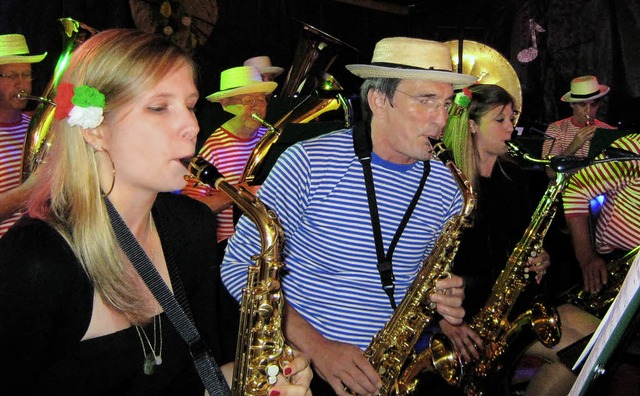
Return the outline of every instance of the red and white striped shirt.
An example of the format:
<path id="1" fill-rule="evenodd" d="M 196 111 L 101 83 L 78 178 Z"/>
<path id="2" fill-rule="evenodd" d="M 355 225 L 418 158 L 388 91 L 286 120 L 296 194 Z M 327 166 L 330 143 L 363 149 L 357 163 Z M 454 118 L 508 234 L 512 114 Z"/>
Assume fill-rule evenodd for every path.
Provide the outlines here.
<path id="1" fill-rule="evenodd" d="M 572 121 L 572 117 L 570 117 L 565 119 L 557 121 L 549 125 L 545 133 L 545 140 L 542 149 L 542 158 L 546 158 L 549 156 L 563 155 L 566 150 L 575 137 L 577 133 L 584 126 L 576 126 Z M 573 155 L 583 157 L 587 157 L 589 152 L 590 144 L 590 139 Z M 616 129 L 616 128 L 601 121 L 596 119 L 595 124 L 597 128 L 610 129 Z"/>
<path id="2" fill-rule="evenodd" d="M 589 215 L 589 200 L 605 193 L 605 201 L 598 216 L 596 224 L 596 249 L 600 254 L 608 253 L 616 249 L 628 251 L 640 245 L 640 160 L 623 161 L 599 163 L 583 169 L 573 175 L 563 195 L 563 203 L 566 217 Z M 618 139 L 610 147 L 621 148 L 640 155 L 640 134 L 631 134 Z"/>
<path id="3" fill-rule="evenodd" d="M 0 123 L 0 195 L 19 186 L 20 184 L 21 169 L 23 150 L 26 135 L 31 118 L 29 115 L 22 113 L 21 120 L 19 123 Z M 19 211 L 0 223 L 0 238 L 20 217 L 23 212 Z"/>
<path id="4" fill-rule="evenodd" d="M 251 138 L 241 138 L 235 135 L 223 128 L 219 128 L 211 134 L 204 144 L 199 153 L 199 155 L 215 166 L 220 173 L 224 176 L 226 181 L 232 184 L 238 183 L 248 159 L 256 145 L 267 131 L 267 128 L 260 127 Z M 217 214 L 217 240 L 221 241 L 228 238 L 234 233 L 233 216 L 233 208 L 230 207 Z M 211 188 L 204 185 L 198 185 L 194 186 L 190 183 L 180 192 L 192 197 L 201 197 L 210 195 Z"/>

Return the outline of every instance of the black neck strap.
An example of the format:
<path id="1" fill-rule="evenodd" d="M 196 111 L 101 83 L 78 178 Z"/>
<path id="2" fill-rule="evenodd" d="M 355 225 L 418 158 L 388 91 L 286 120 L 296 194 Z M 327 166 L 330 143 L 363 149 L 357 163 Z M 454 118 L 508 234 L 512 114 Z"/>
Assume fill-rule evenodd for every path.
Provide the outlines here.
<path id="1" fill-rule="evenodd" d="M 230 395 L 230 389 L 219 367 L 209 352 L 208 348 L 194 324 L 191 315 L 190 307 L 172 255 L 169 248 L 165 254 L 165 258 L 172 281 L 175 295 L 170 290 L 111 202 L 106 196 L 104 200 L 117 241 L 123 251 L 163 309 L 165 313 L 188 346 L 200 378 L 210 395 Z"/>
<path id="2" fill-rule="evenodd" d="M 391 306 L 395 310 L 397 305 L 394 298 L 395 284 L 394 285 L 395 278 L 393 273 L 392 258 L 395 248 L 415 208 L 423 190 L 430 170 L 430 165 L 428 161 L 424 161 L 423 174 L 418 187 L 393 238 L 388 250 L 385 255 L 374 184 L 371 164 L 372 144 L 370 129 L 368 124 L 359 124 L 354 126 L 353 135 L 354 150 L 363 168 L 365 183 L 367 194 L 378 263 L 377 268 L 380 275 L 382 286 L 390 301 Z"/>

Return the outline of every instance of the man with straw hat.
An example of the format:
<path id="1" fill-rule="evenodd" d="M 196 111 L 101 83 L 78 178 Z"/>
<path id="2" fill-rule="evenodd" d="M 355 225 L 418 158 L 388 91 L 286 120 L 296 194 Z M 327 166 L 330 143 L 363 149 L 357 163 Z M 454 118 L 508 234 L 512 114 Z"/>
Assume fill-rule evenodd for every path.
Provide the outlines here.
<path id="1" fill-rule="evenodd" d="M 285 71 L 282 67 L 272 65 L 270 57 L 266 56 L 257 56 L 247 59 L 243 64 L 246 66 L 252 66 L 256 67 L 260 71 L 263 81 L 273 81 Z"/>
<path id="2" fill-rule="evenodd" d="M 221 73 L 220 82 L 220 90 L 206 97 L 208 101 L 220 103 L 225 111 L 235 115 L 213 132 L 204 144 L 199 154 L 215 166 L 225 177 L 227 181 L 233 184 L 238 183 L 250 154 L 258 142 L 268 130 L 252 117 L 253 112 L 262 118 L 266 115 L 267 102 L 266 95 L 270 94 L 278 85 L 274 82 L 263 82 L 259 70 L 251 66 L 241 66 L 225 70 Z M 218 242 L 224 241 L 234 232 L 232 200 L 225 194 L 207 186 L 189 184 L 182 192 L 207 204 L 218 216 Z M 250 186 L 250 190 L 257 191 L 258 186 Z"/>
<path id="3" fill-rule="evenodd" d="M 0 35 L 0 238 L 21 215 L 20 208 L 25 201 L 32 187 L 35 183 L 35 178 L 31 177 L 24 184 L 20 185 L 23 147 L 31 117 L 23 111 L 28 103 L 25 99 L 18 98 L 18 92 L 30 96 L 32 88 L 31 64 L 40 62 L 47 54 L 34 55 L 30 53 L 24 36 L 19 34 Z"/>
<path id="4" fill-rule="evenodd" d="M 431 138 L 439 138 L 446 123 L 455 88 L 462 88 L 474 82 L 474 77 L 453 72 L 449 47 L 437 42 L 403 37 L 392 37 L 378 41 L 370 64 L 347 65 L 347 70 L 364 79 L 361 91 L 365 118 L 363 124 L 295 144 L 281 155 L 259 192 L 261 199 L 278 214 L 284 228 L 286 244 L 283 253 L 287 274 L 282 280 L 287 300 L 286 337 L 310 357 L 319 381 L 314 386 L 314 395 L 331 394 L 346 395 L 346 388 L 358 394 L 373 394 L 383 385 L 378 374 L 363 354 L 375 334 L 383 328 L 402 299 L 447 221 L 461 210 L 461 194 L 449 170 L 433 156 Z M 260 240 L 255 227 L 242 217 L 229 243 L 222 267 L 223 282 L 238 300 L 246 279 L 246 269 L 253 255 L 260 251 Z M 440 315 L 453 324 L 460 323 L 465 311 L 460 306 L 464 294 L 462 278 L 454 276 L 437 282 L 436 288 L 442 292 L 431 297 Z"/>
<path id="5" fill-rule="evenodd" d="M 542 150 L 543 157 L 559 155 L 565 155 L 586 157 L 589 152 L 590 142 L 597 128 L 614 129 L 616 128 L 595 118 L 600 105 L 601 98 L 608 94 L 610 87 L 600 84 L 595 76 L 588 75 L 575 78 L 571 81 L 570 91 L 563 95 L 560 100 L 571 105 L 573 116 L 555 122 L 549 125 L 545 133 L 546 138 Z M 547 167 L 547 173 L 551 179 L 555 179 L 555 172 Z"/>

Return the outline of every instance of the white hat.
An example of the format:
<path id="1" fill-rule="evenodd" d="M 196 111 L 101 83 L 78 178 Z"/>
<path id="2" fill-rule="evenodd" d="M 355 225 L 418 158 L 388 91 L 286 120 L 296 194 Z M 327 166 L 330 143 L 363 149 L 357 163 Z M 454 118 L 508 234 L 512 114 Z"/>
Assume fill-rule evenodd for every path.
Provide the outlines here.
<path id="1" fill-rule="evenodd" d="M 239 66 L 222 71 L 220 78 L 220 91 L 207 96 L 206 99 L 212 102 L 218 102 L 222 99 L 234 96 L 255 93 L 260 93 L 269 94 L 274 91 L 278 84 L 275 82 L 263 82 L 260 72 L 257 68 L 250 66 Z"/>
<path id="2" fill-rule="evenodd" d="M 284 69 L 282 67 L 272 66 L 271 59 L 267 56 L 257 56 L 247 59 L 244 63 L 245 66 L 252 66 L 257 67 L 261 74 L 272 74 L 274 78 L 278 76 L 283 73 Z"/>
<path id="3" fill-rule="evenodd" d="M 29 50 L 24 36 L 20 34 L 8 34 L 4 35 L 0 35 L 0 65 L 6 64 L 25 63 L 38 63 L 47 55 L 46 51 L 44 54 L 36 55 L 29 55 Z"/>
<path id="4" fill-rule="evenodd" d="M 573 79 L 571 82 L 570 91 L 561 97 L 561 101 L 573 103 L 588 101 L 599 98 L 607 94 L 610 88 L 607 86 L 599 84 L 597 78 L 594 76 L 582 76 Z"/>
<path id="5" fill-rule="evenodd" d="M 475 82 L 477 78 L 473 76 L 453 72 L 451 49 L 443 43 L 427 40 L 403 37 L 392 37 L 380 40 L 375 47 L 371 64 L 358 64 L 346 65 L 347 69 L 352 73 L 362 78 L 387 78 L 410 79 L 422 79 L 453 84 L 455 88 L 463 88 Z"/>

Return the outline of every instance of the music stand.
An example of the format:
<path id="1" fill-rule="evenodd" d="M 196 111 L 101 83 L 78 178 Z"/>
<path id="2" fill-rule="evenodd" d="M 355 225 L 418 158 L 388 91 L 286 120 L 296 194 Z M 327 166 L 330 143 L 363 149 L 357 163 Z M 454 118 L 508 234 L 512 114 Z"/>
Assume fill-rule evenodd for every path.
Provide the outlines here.
<path id="1" fill-rule="evenodd" d="M 594 158 L 602 152 L 602 150 L 608 147 L 616 140 L 622 137 L 632 133 L 636 133 L 636 131 L 630 130 L 618 130 L 602 128 L 597 128 L 592 138 L 588 155 L 589 158 Z"/>

